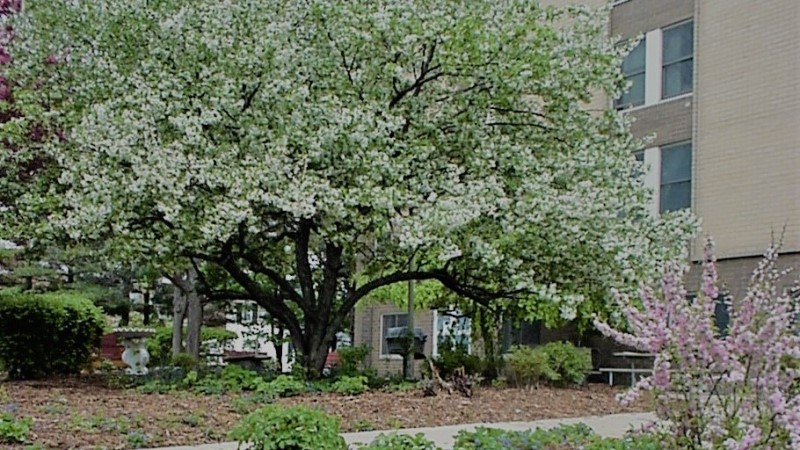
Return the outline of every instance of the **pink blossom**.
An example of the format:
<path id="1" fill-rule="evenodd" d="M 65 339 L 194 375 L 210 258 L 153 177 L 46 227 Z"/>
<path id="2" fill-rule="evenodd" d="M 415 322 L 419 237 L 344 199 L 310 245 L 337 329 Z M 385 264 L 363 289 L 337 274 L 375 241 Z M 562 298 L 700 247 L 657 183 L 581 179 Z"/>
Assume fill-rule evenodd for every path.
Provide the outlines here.
<path id="1" fill-rule="evenodd" d="M 686 268 L 673 266 L 665 273 L 659 293 L 646 286 L 640 287 L 638 303 L 619 295 L 617 301 L 627 322 L 627 330 L 623 332 L 596 320 L 598 331 L 622 344 L 656 354 L 652 376 L 642 380 L 618 400 L 628 404 L 646 390 L 654 395 L 656 414 L 665 422 L 673 441 L 670 448 L 691 444 L 701 448 L 722 448 L 739 450 L 800 449 L 800 399 L 796 385 L 800 382 L 800 370 L 785 366 L 788 360 L 800 365 L 800 338 L 795 334 L 793 322 L 797 308 L 786 295 L 781 295 L 777 288 L 779 279 L 787 273 L 774 269 L 779 249 L 770 247 L 752 274 L 750 286 L 745 297 L 737 301 L 726 299 L 730 320 L 727 336 L 721 336 L 714 319 L 715 308 L 720 296 L 713 245 L 710 240 L 705 251 L 703 276 L 696 300 L 689 302 L 682 281 Z"/>

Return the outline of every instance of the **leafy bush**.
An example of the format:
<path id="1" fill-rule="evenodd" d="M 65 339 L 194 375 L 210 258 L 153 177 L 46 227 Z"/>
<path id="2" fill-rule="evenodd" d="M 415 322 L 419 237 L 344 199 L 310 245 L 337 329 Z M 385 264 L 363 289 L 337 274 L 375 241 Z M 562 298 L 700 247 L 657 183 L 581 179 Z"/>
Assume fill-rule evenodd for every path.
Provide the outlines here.
<path id="1" fill-rule="evenodd" d="M 334 392 L 344 395 L 360 395 L 368 390 L 367 377 L 363 376 L 343 376 L 333 384 L 332 388 Z"/>
<path id="2" fill-rule="evenodd" d="M 370 347 L 366 345 L 357 345 L 359 346 L 344 347 L 336 350 L 339 358 L 338 367 L 339 375 L 346 376 L 354 376 L 362 374 L 368 356 L 370 352 Z"/>
<path id="3" fill-rule="evenodd" d="M 470 354 L 466 344 L 453 342 L 451 338 L 440 339 L 438 350 L 439 355 L 432 360 L 434 365 L 439 372 L 440 376 L 446 379 L 450 378 L 456 369 L 463 367 L 466 375 L 477 375 L 481 373 L 482 369 L 482 363 L 480 358 L 476 355 Z"/>
<path id="4" fill-rule="evenodd" d="M 202 377 L 197 376 L 195 381 L 191 380 L 184 380 L 183 384 L 193 388 L 196 393 L 207 394 L 221 394 L 227 392 L 256 391 L 264 391 L 267 384 L 266 380 L 258 373 L 234 364 L 229 364 L 218 372 L 209 372 Z"/>
<path id="5" fill-rule="evenodd" d="M 0 416 L 0 443 L 5 444 L 21 444 L 26 442 L 32 423 L 30 419 L 17 419 L 9 413 L 2 413 Z"/>
<path id="6" fill-rule="evenodd" d="M 187 372 L 197 369 L 200 363 L 195 357 L 190 354 L 186 353 L 180 353 L 176 355 L 173 355 L 170 361 L 170 365 L 181 369 Z"/>
<path id="7" fill-rule="evenodd" d="M 344 440 L 339 434 L 340 430 L 338 419 L 326 415 L 320 411 L 302 406 L 286 408 L 285 406 L 268 405 L 255 411 L 244 418 L 229 434 L 230 438 L 242 444 L 249 444 L 252 450 L 345 450 L 347 447 Z"/>
<path id="8" fill-rule="evenodd" d="M 562 385 L 569 384 L 582 384 L 588 374 L 592 370 L 591 353 L 586 349 L 575 346 L 568 342 L 552 342 L 545 345 L 537 347 L 518 346 L 513 348 L 507 357 L 507 362 L 510 381 L 519 386 L 536 386 L 543 382 Z"/>
<path id="9" fill-rule="evenodd" d="M 414 436 L 394 433 L 386 435 L 381 434 L 367 446 L 362 448 L 369 450 L 441 450 L 434 443 L 426 438 L 424 434 L 419 433 Z"/>
<path id="10" fill-rule="evenodd" d="M 554 381 L 558 379 L 558 375 L 550 366 L 548 356 L 541 347 L 533 348 L 526 346 L 514 346 L 507 356 L 507 362 L 509 373 L 509 380 L 517 386 L 538 386 L 542 380 L 549 381 Z"/>
<path id="11" fill-rule="evenodd" d="M 542 347 L 542 351 L 547 355 L 550 368 L 558 374 L 558 378 L 551 381 L 563 384 L 582 384 L 592 369 L 591 353 L 588 349 L 574 346 L 571 342 L 550 342 Z"/>
<path id="12" fill-rule="evenodd" d="M 42 294 L 25 293 L 17 289 L 0 290 L 0 356 L 10 377 L 14 379 L 33 379 L 55 374 L 76 374 L 87 365 L 92 354 L 99 345 L 105 322 L 101 310 L 92 304 L 90 300 L 81 297 L 75 293 L 57 292 Z"/>
<path id="13" fill-rule="evenodd" d="M 307 392 L 308 388 L 306 383 L 290 375 L 280 375 L 273 380 L 267 383 L 264 387 L 259 389 L 259 392 L 266 392 L 278 397 L 289 397 L 301 394 Z"/>
<path id="14" fill-rule="evenodd" d="M 471 432 L 462 431 L 457 435 L 454 449 L 459 450 L 617 450 L 661 450 L 659 438 L 654 435 L 628 436 L 622 439 L 606 438 L 599 437 L 587 426 L 583 424 L 563 425 L 555 428 L 517 431 L 513 431 L 480 427 Z"/>
<path id="15" fill-rule="evenodd" d="M 769 248 L 763 260 L 753 272 L 747 295 L 734 301 L 719 292 L 713 246 L 709 241 L 704 258 L 705 268 L 697 297 L 688 302 L 683 284 L 685 268 L 673 267 L 666 273 L 659 289 L 644 286 L 638 299 L 618 296 L 617 300 L 628 325 L 628 331 L 617 330 L 599 320 L 595 324 L 602 333 L 627 346 L 655 354 L 652 376 L 643 379 L 622 398 L 623 403 L 632 402 L 643 391 L 649 391 L 654 399 L 656 413 L 663 422 L 666 433 L 664 444 L 670 448 L 730 448 L 758 450 L 800 448 L 800 396 L 797 392 L 798 373 L 785 365 L 799 356 L 800 336 L 797 332 L 798 303 L 779 288 L 787 280 L 781 280 L 782 272 L 776 268 L 778 247 Z M 730 320 L 726 334 L 716 326 L 715 313 L 719 307 L 727 308 Z"/>

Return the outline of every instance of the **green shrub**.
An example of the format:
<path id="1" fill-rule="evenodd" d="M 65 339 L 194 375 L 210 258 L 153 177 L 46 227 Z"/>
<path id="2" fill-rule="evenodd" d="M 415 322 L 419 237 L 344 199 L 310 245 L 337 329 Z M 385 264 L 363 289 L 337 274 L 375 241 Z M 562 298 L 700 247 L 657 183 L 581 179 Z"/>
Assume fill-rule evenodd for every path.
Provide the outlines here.
<path id="1" fill-rule="evenodd" d="M 291 375 L 280 375 L 273 380 L 265 384 L 265 386 L 258 389 L 259 392 L 263 392 L 271 394 L 277 397 L 289 397 L 301 394 L 307 392 L 308 388 L 307 384 Z"/>
<path id="2" fill-rule="evenodd" d="M 545 345 L 533 348 L 525 346 L 513 347 L 506 359 L 509 373 L 509 380 L 515 384 L 524 386 L 537 385 L 541 382 L 561 385 L 574 384 L 582 384 L 592 368 L 591 354 L 588 349 L 577 347 L 568 342 L 552 342 Z"/>
<path id="3" fill-rule="evenodd" d="M 244 418 L 229 434 L 230 438 L 242 444 L 249 444 L 251 450 L 345 450 L 347 447 L 344 440 L 339 434 L 340 430 L 338 419 L 326 416 L 323 412 L 305 407 L 290 407 L 269 405 L 255 411 Z"/>
<path id="4" fill-rule="evenodd" d="M 16 419 L 11 414 L 3 413 L 0 416 L 0 444 L 21 444 L 26 442 L 32 423 L 30 419 Z"/>
<path id="5" fill-rule="evenodd" d="M 193 388 L 194 392 L 202 394 L 220 394 L 228 392 L 255 391 L 266 391 L 265 386 L 269 384 L 259 373 L 234 364 L 229 364 L 218 372 L 208 372 L 203 377 L 197 376 L 195 381 L 189 380 L 184 380 L 184 385 Z"/>
<path id="6" fill-rule="evenodd" d="M 344 395 L 360 395 L 368 390 L 367 377 L 363 376 L 343 376 L 333 384 L 332 388 L 334 392 Z"/>
<path id="7" fill-rule="evenodd" d="M 478 356 L 470 354 L 466 344 L 453 342 L 449 337 L 445 339 L 440 339 L 438 350 L 439 355 L 433 359 L 433 363 L 442 378 L 449 379 L 455 370 L 463 367 L 466 375 L 477 375 L 481 373 L 482 369 L 482 361 Z"/>
<path id="8" fill-rule="evenodd" d="M 490 450 L 494 449 L 525 450 L 532 448 L 548 449 L 552 446 L 560 446 L 553 448 L 568 450 L 589 442 L 596 437 L 591 429 L 582 423 L 574 425 L 567 425 L 545 430 L 539 428 L 531 430 L 514 431 L 479 427 L 473 432 L 462 431 L 456 437 L 455 449 L 464 450 Z"/>
<path id="9" fill-rule="evenodd" d="M 93 352 L 98 348 L 104 325 L 104 319 L 101 311 L 88 300 L 75 293 L 57 292 L 42 294 L 25 293 L 17 289 L 0 290 L 0 357 L 10 377 L 14 379 L 34 379 L 56 374 L 76 374 L 87 365 Z"/>
<path id="10" fill-rule="evenodd" d="M 622 439 L 612 438 L 603 438 L 597 435 L 585 424 L 565 425 L 545 430 L 544 429 L 513 431 L 480 427 L 471 432 L 463 431 L 456 436 L 456 442 L 454 448 L 458 450 L 615 450 L 661 450 L 660 441 L 657 435 L 640 435 L 626 437 Z"/>
<path id="11" fill-rule="evenodd" d="M 543 381 L 554 381 L 558 379 L 558 374 L 550 368 L 548 355 L 543 351 L 541 347 L 535 348 L 524 346 L 514 346 L 507 356 L 507 364 L 509 372 L 509 380 L 518 386 L 537 386 Z"/>
<path id="12" fill-rule="evenodd" d="M 364 370 L 367 358 L 370 352 L 370 347 L 366 345 L 357 345 L 359 346 L 344 347 L 336 350 L 339 358 L 338 367 L 339 375 L 346 376 L 354 376 L 362 374 L 363 369 Z"/>
<path id="13" fill-rule="evenodd" d="M 173 355 L 170 361 L 170 365 L 181 369 L 187 372 L 197 369 L 200 363 L 195 357 L 190 354 L 186 353 L 180 353 L 176 355 Z"/>
<path id="14" fill-rule="evenodd" d="M 426 438 L 424 434 L 419 433 L 414 436 L 394 433 L 386 435 L 381 434 L 367 446 L 362 448 L 369 450 L 441 450 L 434 443 Z"/>
<path id="15" fill-rule="evenodd" d="M 588 349 L 574 346 L 571 342 L 552 342 L 541 347 L 548 357 L 550 368 L 558 374 L 558 379 L 553 381 L 563 384 L 582 384 L 592 369 L 591 353 Z"/>

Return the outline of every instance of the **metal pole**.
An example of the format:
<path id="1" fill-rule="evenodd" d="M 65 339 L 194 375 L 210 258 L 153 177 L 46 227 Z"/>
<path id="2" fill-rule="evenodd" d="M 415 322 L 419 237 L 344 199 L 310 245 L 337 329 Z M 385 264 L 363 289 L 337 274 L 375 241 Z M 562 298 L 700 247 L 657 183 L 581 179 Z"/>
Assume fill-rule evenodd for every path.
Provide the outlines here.
<path id="1" fill-rule="evenodd" d="M 414 353 L 415 348 L 414 329 L 414 280 L 408 280 L 408 299 L 407 322 L 407 337 L 410 338 L 410 343 L 407 347 L 406 354 L 404 360 L 404 378 L 408 380 L 414 379 Z M 412 262 L 409 262 L 409 271 L 412 271 Z"/>

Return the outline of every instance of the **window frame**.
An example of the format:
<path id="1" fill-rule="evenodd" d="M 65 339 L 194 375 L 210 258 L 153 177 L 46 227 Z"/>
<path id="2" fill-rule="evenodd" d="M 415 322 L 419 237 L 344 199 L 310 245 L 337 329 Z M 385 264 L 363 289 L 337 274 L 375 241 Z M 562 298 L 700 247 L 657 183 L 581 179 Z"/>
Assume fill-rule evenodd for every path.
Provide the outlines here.
<path id="1" fill-rule="evenodd" d="M 647 77 L 647 60 L 646 37 L 644 35 L 641 39 L 624 58 L 620 68 L 623 77 L 627 82 L 633 77 L 642 76 L 642 97 L 640 102 L 630 102 L 622 103 L 621 100 L 629 91 L 625 91 L 620 97 L 613 100 L 614 109 L 621 110 L 639 107 L 645 105 L 647 93 L 646 91 Z M 624 69 L 624 65 L 628 58 L 640 45 L 642 49 L 642 53 L 643 63 L 640 71 L 625 73 Z M 631 83 L 631 88 L 634 86 Z"/>
<path id="2" fill-rule="evenodd" d="M 404 316 L 406 319 L 406 327 L 408 322 L 408 313 L 398 312 L 396 313 L 385 313 L 381 314 L 380 331 L 380 348 L 379 357 L 384 359 L 389 358 L 389 359 L 394 358 L 402 358 L 402 356 L 388 353 L 388 349 L 385 341 L 387 332 L 389 328 L 400 326 L 405 326 L 403 325 L 397 325 L 397 316 Z M 394 325 L 389 327 L 386 326 L 386 317 L 395 317 Z"/>
<path id="3" fill-rule="evenodd" d="M 660 214 L 687 209 L 691 210 L 692 204 L 693 180 L 693 170 L 694 166 L 693 162 L 694 150 L 693 142 L 690 140 L 663 145 L 660 150 L 660 157 L 661 161 L 659 177 L 659 203 L 658 208 Z M 667 183 L 663 182 L 665 165 L 664 162 L 664 156 L 666 152 L 672 149 L 684 146 L 688 145 L 690 157 L 689 164 L 688 177 L 684 179 L 673 180 Z M 680 184 L 689 182 L 689 198 L 688 205 L 684 208 L 666 211 L 663 208 L 663 204 L 664 186 Z"/>
<path id="4" fill-rule="evenodd" d="M 694 76 L 694 58 L 695 48 L 694 25 L 694 19 L 692 18 L 662 28 L 662 37 L 661 54 L 662 58 L 661 65 L 661 99 L 664 100 L 670 99 L 691 93 L 693 92 Z M 664 58 L 667 40 L 666 36 L 669 31 L 688 24 L 692 32 L 692 50 L 687 56 L 683 56 L 675 60 L 667 61 Z M 667 68 L 686 62 L 691 60 L 692 72 L 692 82 L 688 88 L 667 96 L 666 90 L 667 84 Z"/>

